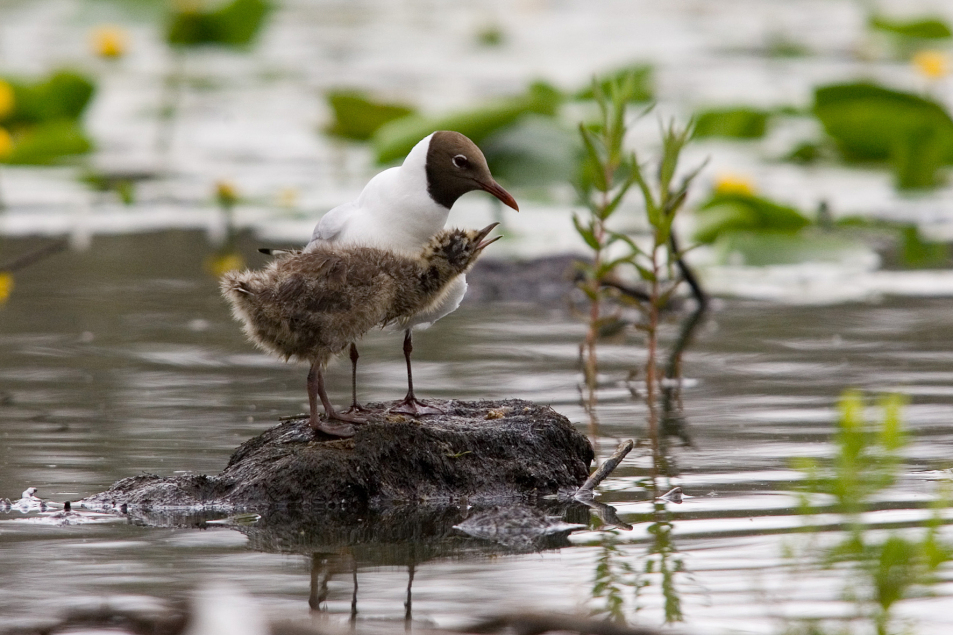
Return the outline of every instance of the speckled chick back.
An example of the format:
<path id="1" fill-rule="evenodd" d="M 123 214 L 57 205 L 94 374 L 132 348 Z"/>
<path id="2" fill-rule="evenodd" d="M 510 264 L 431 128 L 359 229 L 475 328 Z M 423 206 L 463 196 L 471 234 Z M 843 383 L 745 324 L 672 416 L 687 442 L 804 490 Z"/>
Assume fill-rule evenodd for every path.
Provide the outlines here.
<path id="1" fill-rule="evenodd" d="M 285 359 L 324 363 L 372 328 L 384 325 L 423 308 L 439 298 L 451 280 L 469 268 L 477 256 L 460 257 L 459 244 L 472 248 L 470 231 L 447 230 L 437 235 L 418 257 L 403 256 L 375 248 L 320 246 L 308 252 L 291 252 L 278 257 L 261 271 L 228 272 L 222 277 L 221 290 L 249 339 L 261 348 Z"/>

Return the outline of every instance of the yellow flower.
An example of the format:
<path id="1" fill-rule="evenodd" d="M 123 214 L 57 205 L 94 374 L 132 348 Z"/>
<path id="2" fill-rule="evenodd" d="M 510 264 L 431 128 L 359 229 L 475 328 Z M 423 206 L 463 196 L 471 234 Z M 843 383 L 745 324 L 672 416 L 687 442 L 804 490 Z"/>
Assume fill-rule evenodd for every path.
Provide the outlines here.
<path id="1" fill-rule="evenodd" d="M 232 207 L 238 200 L 238 195 L 237 190 L 231 182 L 225 181 L 219 181 L 215 183 L 216 193 L 216 197 L 220 205 L 226 207 Z"/>
<path id="2" fill-rule="evenodd" d="M 9 297 L 14 287 L 13 275 L 8 272 L 0 272 L 0 304 L 4 303 Z"/>
<path id="3" fill-rule="evenodd" d="M 230 271 L 242 269 L 245 267 L 245 262 L 242 256 L 236 252 L 228 252 L 230 253 L 218 254 L 207 258 L 205 262 L 205 268 L 208 273 L 217 278 Z"/>
<path id="4" fill-rule="evenodd" d="M 292 187 L 286 187 L 279 191 L 278 196 L 278 203 L 281 207 L 288 208 L 294 208 L 297 204 L 299 196 L 298 190 Z"/>
<path id="5" fill-rule="evenodd" d="M 921 50 L 913 56 L 912 62 L 916 70 L 921 74 L 930 79 L 936 80 L 949 74 L 949 56 L 945 53 L 941 51 L 931 50 Z"/>
<path id="6" fill-rule="evenodd" d="M 9 132 L 4 128 L 0 126 L 0 162 L 3 162 L 11 156 L 13 151 L 13 140 Z"/>
<path id="7" fill-rule="evenodd" d="M 754 195 L 756 191 L 754 184 L 751 179 L 743 175 L 728 173 L 722 173 L 716 179 L 713 191 L 717 194 L 735 194 Z"/>
<path id="8" fill-rule="evenodd" d="M 15 98 L 13 90 L 9 83 L 1 79 L 0 80 L 0 121 L 13 112 L 15 104 Z"/>
<path id="9" fill-rule="evenodd" d="M 91 44 L 95 53 L 101 57 L 113 59 L 118 58 L 124 55 L 127 49 L 128 37 L 126 31 L 120 27 L 113 25 L 102 25 L 95 28 L 91 34 Z"/>

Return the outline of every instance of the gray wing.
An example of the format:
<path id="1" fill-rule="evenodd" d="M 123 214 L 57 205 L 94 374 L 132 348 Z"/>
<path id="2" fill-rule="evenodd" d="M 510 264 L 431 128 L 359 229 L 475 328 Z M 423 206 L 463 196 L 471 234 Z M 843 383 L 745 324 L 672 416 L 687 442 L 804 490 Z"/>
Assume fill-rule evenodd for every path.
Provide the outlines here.
<path id="1" fill-rule="evenodd" d="M 310 247 L 317 242 L 334 242 L 341 234 L 349 221 L 354 210 L 358 206 L 353 201 L 335 207 L 324 215 L 317 224 L 313 232 L 311 240 L 308 246 Z"/>

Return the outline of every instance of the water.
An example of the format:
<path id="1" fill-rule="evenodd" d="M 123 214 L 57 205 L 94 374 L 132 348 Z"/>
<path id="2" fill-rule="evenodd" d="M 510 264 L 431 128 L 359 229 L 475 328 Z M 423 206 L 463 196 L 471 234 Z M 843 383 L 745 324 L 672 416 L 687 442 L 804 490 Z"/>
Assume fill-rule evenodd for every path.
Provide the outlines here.
<path id="1" fill-rule="evenodd" d="M 656 65 L 660 116 L 684 119 L 697 108 L 720 105 L 809 106 L 814 85 L 869 77 L 953 104 L 953 82 L 926 82 L 864 31 L 865 7 L 847 0 L 607 2 L 529 0 L 502 2 L 284 0 L 250 55 L 208 50 L 188 54 L 185 86 L 165 153 L 159 152 L 161 88 L 173 64 L 151 3 L 95 0 L 0 0 L 0 73 L 38 74 L 68 63 L 96 76 L 100 87 L 85 122 L 98 147 L 87 162 L 51 168 L 0 167 L 0 263 L 64 235 L 72 248 L 18 273 L 14 293 L 0 308 L 0 497 L 15 498 L 30 485 L 53 501 L 78 500 L 132 474 L 218 473 L 239 443 L 273 426 L 279 416 L 306 411 L 305 369 L 269 359 L 244 341 L 204 267 L 226 232 L 213 198 L 215 181 L 230 180 L 243 198 L 235 213 L 241 254 L 255 266 L 260 243 L 301 244 L 322 212 L 353 197 L 376 170 L 367 148 L 321 136 L 327 113 L 320 93 L 341 86 L 365 88 L 435 113 L 522 91 L 540 76 L 569 91 L 587 83 L 592 74 L 637 61 Z M 346 623 L 355 605 L 362 626 L 403 627 L 410 581 L 414 624 L 454 628 L 482 614 L 511 610 L 587 612 L 605 603 L 592 595 L 601 562 L 644 572 L 648 562 L 680 569 L 666 595 L 655 573 L 636 599 L 633 586 L 619 585 L 630 621 L 660 625 L 677 595 L 688 633 L 779 632 L 792 619 L 850 614 L 852 605 L 841 600 L 847 571 L 800 567 L 782 555 L 801 539 L 792 457 L 831 457 L 837 398 L 848 388 L 909 395 L 904 417 L 912 433 L 898 481 L 863 519 L 872 527 L 909 529 L 923 520 L 951 466 L 953 288 L 948 271 L 883 271 L 869 254 L 848 262 L 764 268 L 712 265 L 701 250 L 695 254 L 709 288 L 736 299 L 719 299 L 684 356 L 683 437 L 666 440 L 668 475 L 658 487 L 682 486 L 686 500 L 655 515 L 645 483 L 653 465 L 644 446 L 634 451 L 598 492 L 634 530 L 580 531 L 540 553 L 522 554 L 455 536 L 446 542 L 314 546 L 279 543 L 251 527 L 148 527 L 109 517 L 61 527 L 40 514 L 0 513 L 0 628 L 47 618 L 73 606 L 154 607 L 213 578 L 239 582 L 272 618 Z M 602 458 L 622 439 L 644 436 L 645 412 L 626 378 L 645 356 L 637 336 L 600 346 L 599 430 L 593 430 L 580 403 L 578 349 L 585 330 L 562 305 L 470 304 L 415 339 L 415 375 L 421 396 L 458 399 L 518 397 L 550 404 L 588 433 Z M 812 120 L 792 118 L 772 127 L 764 142 L 703 142 L 689 147 L 685 167 L 711 159 L 691 197 L 699 201 L 720 173 L 743 174 L 768 196 L 810 211 L 826 200 L 834 217 L 855 213 L 916 223 L 924 237 L 953 238 L 953 185 L 915 196 L 897 194 L 885 170 L 787 164 L 774 160 L 819 131 Z M 544 191 L 515 191 L 522 211 L 505 215 L 507 239 L 492 246 L 496 255 L 530 257 L 583 249 L 571 226 L 572 192 L 565 186 Z M 405 389 L 399 334 L 370 334 L 361 348 L 360 397 L 366 401 L 398 398 Z M 953 589 L 948 565 L 935 586 L 896 608 L 922 634 L 947 633 Z M 87 188 L 77 178 L 86 167 L 143 175 L 132 207 Z M 131 32 L 130 54 L 114 64 L 98 60 L 87 49 L 88 28 L 117 21 Z M 475 193 L 454 206 L 452 223 L 478 228 L 496 218 L 487 197 Z M 636 123 L 631 142 L 647 157 L 658 140 L 656 115 Z M 338 404 L 349 399 L 347 364 L 339 362 L 329 373 L 329 392 Z M 809 56 L 773 58 L 764 53 L 778 39 L 804 44 Z M 489 25 L 503 31 L 501 48 L 480 47 L 475 34 Z M 841 519 L 828 513 L 821 541 L 842 537 Z M 921 2 L 922 13 L 951 16 L 948 2 Z M 665 325 L 663 342 L 669 346 L 679 331 L 676 316 Z M 637 228 L 637 209 L 622 209 L 619 224 Z M 913 10 L 898 0 L 878 5 L 900 15 Z"/>
<path id="2" fill-rule="evenodd" d="M 904 413 L 912 435 L 901 480 L 869 516 L 868 522 L 902 527 L 928 515 L 924 508 L 936 492 L 937 470 L 948 470 L 953 441 L 946 429 L 953 409 L 949 365 L 953 352 L 953 318 L 944 300 L 909 300 L 803 308 L 744 301 L 720 301 L 685 355 L 684 419 L 689 445 L 670 440 L 671 485 L 680 485 L 689 497 L 680 505 L 670 505 L 673 555 L 685 563 L 674 579 L 688 626 L 703 631 L 774 632 L 780 615 L 824 615 L 843 611 L 836 574 L 811 569 L 794 576 L 781 551 L 804 521 L 796 515 L 794 489 L 801 476 L 788 463 L 795 456 L 829 457 L 836 399 L 849 386 L 876 393 L 898 390 L 912 397 Z M 119 478 L 140 473 L 218 472 L 239 443 L 273 425 L 279 416 L 304 410 L 304 368 L 272 361 L 246 343 L 202 265 L 211 248 L 201 232 L 174 231 L 95 239 L 89 251 L 59 253 L 20 274 L 15 293 L 1 311 L 0 374 L 2 381 L 0 477 L 4 496 L 14 498 L 29 485 L 51 501 L 74 500 L 102 490 Z M 0 516 L 1 614 L 22 619 L 110 598 L 143 607 L 149 598 L 177 596 L 211 577 L 240 581 L 272 617 L 308 619 L 313 557 L 225 527 L 150 528 L 118 520 L 62 527 L 42 524 L 15 511 Z M 633 531 L 575 533 L 558 551 L 487 558 L 471 550 L 415 560 L 413 544 L 331 548 L 331 578 L 323 611 L 344 621 L 351 614 L 353 567 L 357 570 L 359 619 L 403 620 L 409 562 L 413 562 L 413 619 L 445 626 L 465 625 L 475 615 L 510 609 L 585 610 L 600 605 L 590 598 L 597 563 L 611 540 L 615 559 L 640 568 L 655 540 L 644 515 L 652 509 L 644 483 L 651 457 L 638 447 L 601 488 L 600 500 L 614 505 Z M 551 404 L 587 431 L 587 418 L 579 403 L 577 356 L 583 329 L 565 310 L 528 305 L 471 303 L 416 339 L 416 378 L 423 396 L 477 398 L 519 397 Z M 643 357 L 635 339 L 599 349 L 603 360 L 598 448 L 605 457 L 621 438 L 644 436 L 644 410 L 626 389 L 625 376 Z M 361 395 L 364 400 L 397 398 L 404 388 L 399 334 L 375 334 L 362 345 Z M 942 607 L 953 589 L 946 581 L 935 589 L 939 597 L 908 600 L 903 609 L 917 615 L 923 633 L 943 632 Z M 662 597 L 653 583 L 641 596 L 640 624 L 662 622 Z M 330 372 L 330 393 L 339 404 L 348 400 L 347 363 L 338 363 Z M 5 239 L 2 253 L 21 253 L 41 240 Z M 241 251 L 254 263 L 256 239 L 244 236 Z M 665 326 L 669 342 L 677 331 L 675 323 Z"/>

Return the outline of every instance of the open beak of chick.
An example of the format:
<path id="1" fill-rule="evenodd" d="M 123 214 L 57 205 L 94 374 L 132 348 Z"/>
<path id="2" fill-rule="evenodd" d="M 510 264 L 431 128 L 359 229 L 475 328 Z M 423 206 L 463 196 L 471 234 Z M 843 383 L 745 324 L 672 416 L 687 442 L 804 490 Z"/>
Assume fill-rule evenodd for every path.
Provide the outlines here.
<path id="1" fill-rule="evenodd" d="M 475 239 L 479 241 L 476 248 L 476 251 L 481 251 L 486 247 L 503 237 L 501 236 L 497 236 L 485 241 L 484 239 L 493 229 L 499 225 L 499 222 L 495 222 L 479 231 Z"/>

